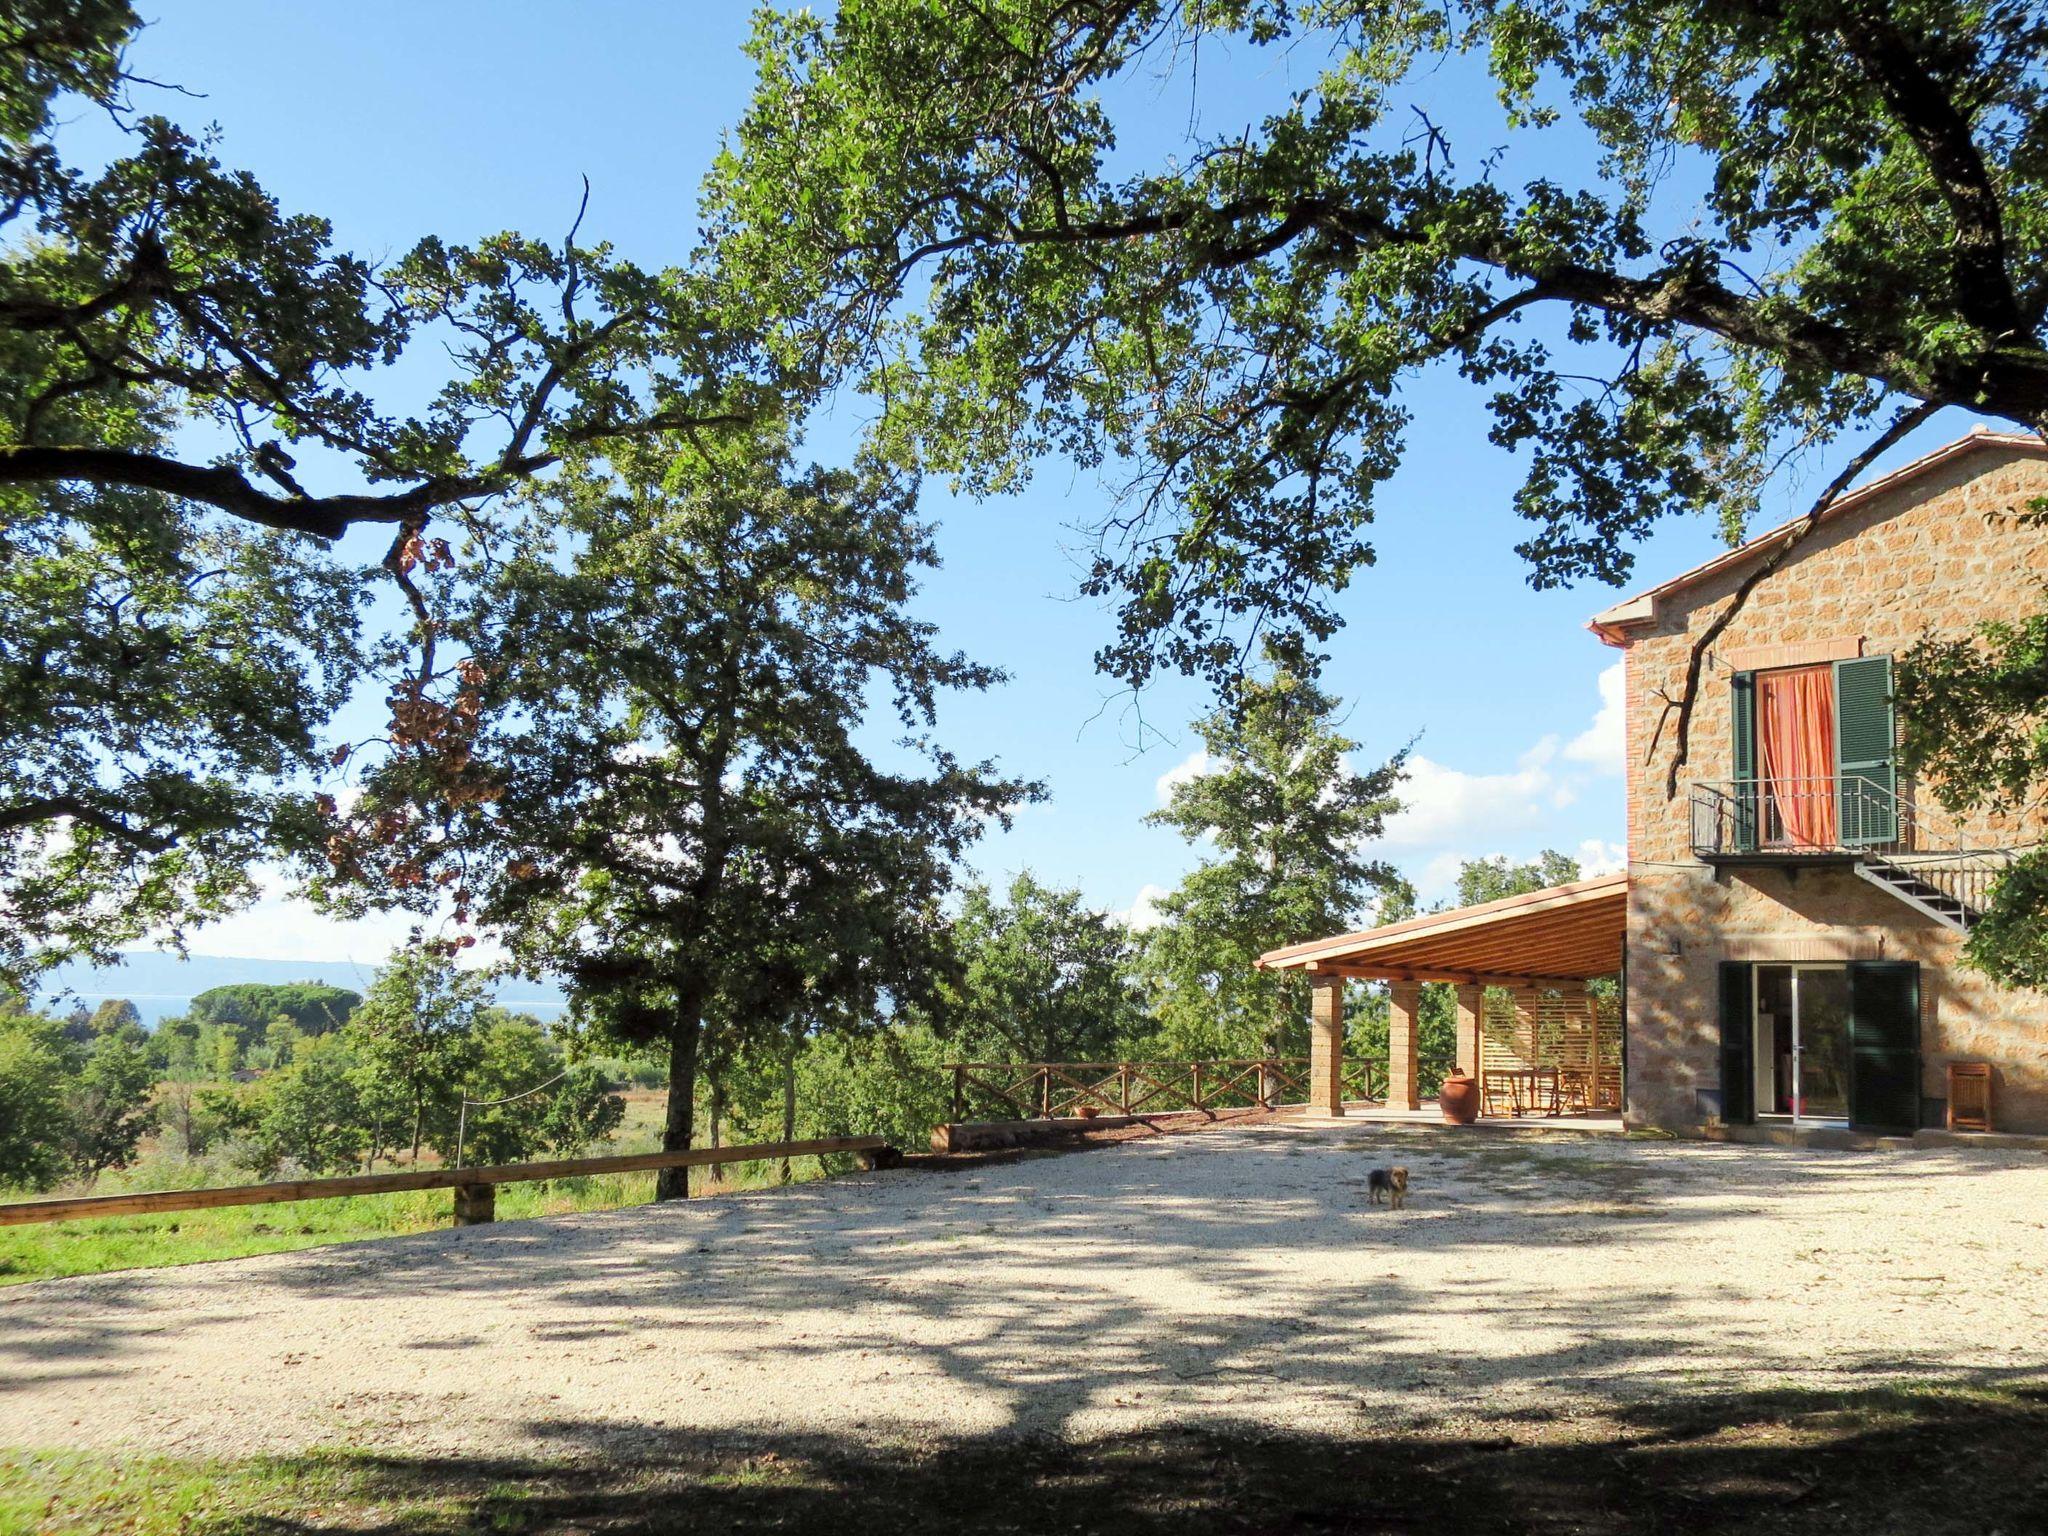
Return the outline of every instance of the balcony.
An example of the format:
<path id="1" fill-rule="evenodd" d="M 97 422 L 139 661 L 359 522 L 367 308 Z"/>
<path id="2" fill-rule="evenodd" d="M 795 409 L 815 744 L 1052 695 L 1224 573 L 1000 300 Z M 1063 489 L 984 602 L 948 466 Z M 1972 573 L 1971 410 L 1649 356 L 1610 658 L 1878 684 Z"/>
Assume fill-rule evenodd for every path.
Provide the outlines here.
<path id="1" fill-rule="evenodd" d="M 1925 819 L 1886 784 L 1873 777 L 1840 775 L 1809 779 L 1741 779 L 1693 784 L 1691 799 L 1691 843 L 1696 856 L 1711 863 L 1735 860 L 1761 862 L 1851 860 L 1871 854 L 1906 853 L 1926 845 Z"/>
<path id="2" fill-rule="evenodd" d="M 1958 932 L 1967 932 L 1988 906 L 1995 883 L 2011 863 L 2014 853 L 1990 838 L 1974 835 L 1939 810 L 1924 809 L 1896 793 L 1882 778 L 1851 773 L 1816 779 L 1746 779 L 1694 783 L 1691 793 L 1691 843 L 1695 856 L 1715 866 L 1841 864 L 1911 907 Z"/>

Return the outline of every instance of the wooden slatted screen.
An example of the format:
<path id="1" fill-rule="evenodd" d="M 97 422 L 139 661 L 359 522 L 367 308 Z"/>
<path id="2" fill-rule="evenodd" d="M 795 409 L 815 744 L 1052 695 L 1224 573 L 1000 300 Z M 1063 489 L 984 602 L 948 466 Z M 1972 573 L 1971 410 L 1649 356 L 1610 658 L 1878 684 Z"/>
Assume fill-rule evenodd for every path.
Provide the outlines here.
<path id="1" fill-rule="evenodd" d="M 1621 1101 L 1621 1033 L 1618 999 L 1545 989 L 1496 987 L 1486 989 L 1480 1031 L 1480 1065 L 1482 1072 L 1537 1067 L 1592 1071 L 1594 1108 L 1618 1108 Z"/>

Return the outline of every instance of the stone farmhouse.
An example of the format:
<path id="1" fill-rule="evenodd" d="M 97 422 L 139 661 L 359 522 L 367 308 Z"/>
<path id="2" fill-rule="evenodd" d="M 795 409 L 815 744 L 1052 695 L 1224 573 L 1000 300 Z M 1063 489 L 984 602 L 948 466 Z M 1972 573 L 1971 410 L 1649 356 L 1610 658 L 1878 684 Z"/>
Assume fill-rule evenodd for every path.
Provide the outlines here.
<path id="1" fill-rule="evenodd" d="M 2044 814 L 1951 817 L 1897 762 L 1893 661 L 1925 635 L 1968 636 L 1983 622 L 2033 613 L 2048 589 L 2048 530 L 2020 514 L 2048 489 L 2048 446 L 2036 438 L 1977 431 L 1841 497 L 1802 539 L 1792 523 L 1596 614 L 1588 627 L 1626 656 L 1627 873 L 1272 951 L 1259 964 L 1307 971 L 1316 985 L 1310 1103 L 1340 1113 L 1358 1078 L 1341 1051 L 1345 980 L 1386 980 L 1393 1001 L 1385 1100 L 1398 1109 L 1421 1100 L 1414 1022 L 1421 984 L 1447 981 L 1458 989 L 1458 1066 L 1482 1081 L 1484 1112 L 1620 1112 L 1631 1123 L 1744 1139 L 1831 1133 L 1930 1134 L 1950 1127 L 2048 1134 L 2048 996 L 2002 988 L 1961 964 L 1960 949 L 2011 856 L 2042 841 Z M 1778 559 L 1703 653 L 1686 758 L 1671 789 L 1676 707 L 1697 642 L 1759 566 Z"/>

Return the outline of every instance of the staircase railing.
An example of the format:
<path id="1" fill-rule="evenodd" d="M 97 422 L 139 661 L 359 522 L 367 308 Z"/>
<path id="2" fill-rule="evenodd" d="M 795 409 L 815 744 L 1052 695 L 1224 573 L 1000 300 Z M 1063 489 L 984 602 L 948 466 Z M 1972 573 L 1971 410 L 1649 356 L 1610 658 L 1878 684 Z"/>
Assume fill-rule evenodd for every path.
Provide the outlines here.
<path id="1" fill-rule="evenodd" d="M 1755 778 L 1694 782 L 1690 798 L 1692 845 L 1696 856 L 1709 860 L 1750 855 L 1844 857 L 1895 867 L 1951 898 L 1962 907 L 1964 928 L 1989 906 L 1996 883 L 2017 855 L 1993 834 L 1965 826 L 1948 812 L 1921 804 L 1876 779 L 1850 774 L 1809 778 Z"/>
<path id="2" fill-rule="evenodd" d="M 1893 861 L 1894 867 L 1938 890 L 1963 908 L 1962 926 L 1966 931 L 1989 906 L 1996 885 L 2016 856 L 2009 849 L 1971 851 L 1954 857 L 1908 857 Z"/>

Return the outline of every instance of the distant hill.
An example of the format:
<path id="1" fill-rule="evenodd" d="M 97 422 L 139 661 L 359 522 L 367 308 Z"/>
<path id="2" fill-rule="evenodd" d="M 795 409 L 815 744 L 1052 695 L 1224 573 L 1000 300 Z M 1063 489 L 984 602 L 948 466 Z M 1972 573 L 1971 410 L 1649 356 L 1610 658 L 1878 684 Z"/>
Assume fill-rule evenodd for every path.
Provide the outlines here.
<path id="1" fill-rule="evenodd" d="M 184 1012 L 191 998 L 215 986 L 255 982 L 277 984 L 312 980 L 365 993 L 375 978 L 376 968 L 349 962 L 313 962 L 196 955 L 186 958 L 158 952 L 135 952 L 124 955 L 118 965 L 100 970 L 78 964 L 59 967 L 47 977 L 41 995 L 45 1006 L 67 1005 L 75 999 L 90 1007 L 107 998 L 125 998 L 134 1003 L 146 1024 Z M 565 1011 L 565 1001 L 558 988 L 522 981 L 500 983 L 497 1000 L 500 1004 L 550 1020 Z"/>

